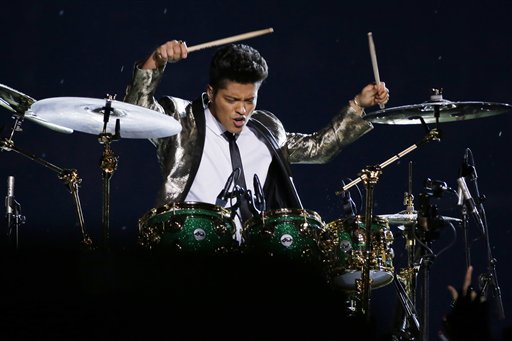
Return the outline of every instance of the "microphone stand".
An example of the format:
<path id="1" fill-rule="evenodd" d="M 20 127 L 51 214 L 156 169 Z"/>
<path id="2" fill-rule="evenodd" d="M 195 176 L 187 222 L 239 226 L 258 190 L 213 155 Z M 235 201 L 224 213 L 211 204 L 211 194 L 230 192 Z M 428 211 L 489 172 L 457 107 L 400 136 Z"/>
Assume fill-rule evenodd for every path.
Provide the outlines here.
<path id="1" fill-rule="evenodd" d="M 26 152 L 14 146 L 14 142 L 11 135 L 9 138 L 0 140 L 0 150 L 14 151 L 24 156 L 57 173 L 59 178 L 64 181 L 65 184 L 73 197 L 79 225 L 82 236 L 82 244 L 87 248 L 92 248 L 93 244 L 92 241 L 86 231 L 84 222 L 84 218 L 78 192 L 78 190 L 81 180 L 78 175 L 77 170 L 73 169 L 63 169 L 40 158 L 39 158 L 32 154 Z M 15 126 L 19 126 L 19 120 L 17 117 Z"/>
<path id="2" fill-rule="evenodd" d="M 490 242 L 488 226 L 485 217 L 485 212 L 482 201 L 482 197 L 477 193 L 478 206 L 483 218 L 477 223 L 481 224 L 481 229 L 484 233 L 487 261 L 487 273 L 480 275 L 480 283 L 481 291 L 485 297 L 488 297 L 489 286 L 496 303 L 498 319 L 502 320 L 505 319 L 505 314 L 501 294 L 501 290 L 498 283 L 496 268 L 497 260 L 493 257 Z M 472 180 L 476 182 L 476 176 L 472 176 Z M 466 203 L 463 208 L 467 211 Z"/>
<path id="3" fill-rule="evenodd" d="M 464 244 L 465 256 L 466 270 L 471 264 L 471 253 L 469 243 L 469 239 L 468 224 L 469 218 L 468 211 L 466 205 L 462 203 L 461 209 L 462 219 L 462 225 L 464 237 Z"/>
<path id="4" fill-rule="evenodd" d="M 25 223 L 25 217 L 21 213 L 21 205 L 13 198 L 12 202 L 8 203 L 13 213 L 7 215 L 7 236 L 9 240 L 9 243 L 13 242 L 15 250 L 19 250 L 19 228 L 21 224 Z"/>
<path id="5" fill-rule="evenodd" d="M 488 231 L 486 227 L 486 244 L 487 254 L 488 272 L 480 277 L 481 281 L 481 288 L 482 292 L 487 298 L 487 291 L 490 285 L 492 292 L 493 296 L 496 302 L 497 308 L 498 319 L 502 320 L 505 319 L 505 315 L 503 305 L 500 288 L 498 282 L 497 276 L 496 267 L 497 260 L 492 256 L 490 244 L 488 235 Z"/>

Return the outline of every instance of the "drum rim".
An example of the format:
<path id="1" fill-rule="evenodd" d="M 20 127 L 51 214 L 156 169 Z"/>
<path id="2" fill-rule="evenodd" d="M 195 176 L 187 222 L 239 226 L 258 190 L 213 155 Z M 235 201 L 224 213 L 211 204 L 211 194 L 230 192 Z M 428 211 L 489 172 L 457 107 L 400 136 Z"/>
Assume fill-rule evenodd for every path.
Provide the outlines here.
<path id="1" fill-rule="evenodd" d="M 365 216 L 361 215 L 355 215 L 355 216 L 336 219 L 325 224 L 327 225 L 325 226 L 332 225 L 339 223 L 346 223 L 350 221 L 351 219 L 353 224 L 357 222 L 361 223 L 365 223 Z M 373 216 L 372 223 L 373 224 L 377 224 L 382 225 L 389 226 L 389 224 L 388 219 L 377 216 Z"/>
<path id="2" fill-rule="evenodd" d="M 280 215 L 285 216 L 290 215 L 297 216 L 301 216 L 305 213 L 309 214 L 308 215 L 308 218 L 315 218 L 313 219 L 320 221 L 318 222 L 323 222 L 322 218 L 321 218 L 320 214 L 313 210 L 308 209 L 296 208 L 281 208 L 277 209 L 269 210 L 261 212 L 260 217 L 265 217 Z"/>
<path id="3" fill-rule="evenodd" d="M 144 214 L 139 220 L 139 227 L 146 224 L 150 220 L 156 216 L 173 210 L 194 209 L 202 209 L 211 212 L 218 213 L 225 217 L 230 217 L 232 213 L 228 209 L 217 205 L 205 202 L 191 201 L 186 201 L 182 202 L 174 202 L 165 204 L 151 209 Z"/>

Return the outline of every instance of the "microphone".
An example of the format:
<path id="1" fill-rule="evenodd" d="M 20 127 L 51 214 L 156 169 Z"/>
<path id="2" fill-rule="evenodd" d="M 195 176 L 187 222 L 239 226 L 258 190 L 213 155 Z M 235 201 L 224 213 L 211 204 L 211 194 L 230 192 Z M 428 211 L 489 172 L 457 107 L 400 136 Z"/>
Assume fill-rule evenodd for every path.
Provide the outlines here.
<path id="1" fill-rule="evenodd" d="M 449 187 L 448 186 L 446 182 L 438 180 L 433 180 L 429 178 L 427 178 L 424 182 L 424 187 L 426 190 L 431 192 L 433 196 L 437 197 L 441 197 L 443 192 L 449 191 L 450 192 L 457 193 L 455 190 Z"/>
<path id="2" fill-rule="evenodd" d="M 229 189 L 231 186 L 233 182 L 235 175 L 235 173 L 240 173 L 240 168 L 236 168 L 236 169 L 232 171 L 227 180 L 224 187 L 220 192 L 216 199 L 216 203 L 214 203 L 218 206 L 225 207 L 227 203 L 227 200 L 229 196 Z"/>
<path id="3" fill-rule="evenodd" d="M 457 192 L 458 199 L 457 206 L 462 206 L 464 203 L 464 197 L 462 189 L 462 188 L 459 184 Z"/>
<path id="4" fill-rule="evenodd" d="M 459 193 L 461 193 L 462 200 L 460 198 L 459 201 L 462 201 L 466 204 L 468 210 L 473 216 L 480 226 L 483 228 L 483 222 L 478 211 L 474 200 L 471 195 L 464 177 L 460 176 L 457 180 L 457 181 L 459 188 Z"/>
<path id="5" fill-rule="evenodd" d="M 354 201 L 351 198 L 350 192 L 348 191 L 342 191 L 341 195 L 342 199 L 343 215 L 345 217 L 355 217 L 356 214 L 354 209 L 355 205 Z"/>
<path id="6" fill-rule="evenodd" d="M 466 148 L 464 156 L 459 173 L 459 177 L 467 177 L 469 180 L 474 181 L 478 178 L 477 174 L 476 169 L 474 165 L 469 163 L 469 159 L 470 149 Z"/>
<path id="7" fill-rule="evenodd" d="M 264 196 L 263 191 L 259 178 L 255 173 L 253 179 L 253 184 L 255 195 L 255 208 L 259 210 L 260 212 L 262 211 L 266 211 L 266 204 Z"/>
<path id="8" fill-rule="evenodd" d="M 13 216 L 14 213 L 13 208 L 15 203 L 14 202 L 14 177 L 12 176 L 8 176 L 7 183 L 7 194 L 5 198 L 6 215 L 7 219 L 7 225 L 9 233 L 10 233 Z"/>
<path id="9" fill-rule="evenodd" d="M 230 192 L 226 193 L 226 201 L 228 197 L 231 198 L 237 198 L 236 202 L 229 208 L 231 211 L 231 216 L 230 214 L 231 220 L 235 218 L 237 214 L 237 210 L 240 208 L 241 204 L 242 198 L 246 193 L 245 189 L 244 189 L 240 186 L 236 184 L 235 184 L 233 188 L 232 192 Z M 240 169 L 238 168 L 236 169 L 235 169 L 233 173 L 238 170 Z"/>
<path id="10" fill-rule="evenodd" d="M 13 214 L 13 210 L 14 192 L 14 184 L 15 180 L 13 176 L 8 176 L 7 183 L 7 194 L 5 199 L 6 211 L 7 214 Z"/>

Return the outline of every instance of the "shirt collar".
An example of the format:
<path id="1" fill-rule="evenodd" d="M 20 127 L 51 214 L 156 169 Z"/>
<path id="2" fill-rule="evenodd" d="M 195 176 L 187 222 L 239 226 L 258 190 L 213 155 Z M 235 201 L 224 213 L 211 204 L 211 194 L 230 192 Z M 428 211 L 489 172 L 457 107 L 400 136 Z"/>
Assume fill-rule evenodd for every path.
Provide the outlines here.
<path id="1" fill-rule="evenodd" d="M 207 128 L 217 135 L 222 135 L 226 130 L 222 125 L 213 115 L 208 107 L 205 110 L 205 114 L 206 124 Z"/>

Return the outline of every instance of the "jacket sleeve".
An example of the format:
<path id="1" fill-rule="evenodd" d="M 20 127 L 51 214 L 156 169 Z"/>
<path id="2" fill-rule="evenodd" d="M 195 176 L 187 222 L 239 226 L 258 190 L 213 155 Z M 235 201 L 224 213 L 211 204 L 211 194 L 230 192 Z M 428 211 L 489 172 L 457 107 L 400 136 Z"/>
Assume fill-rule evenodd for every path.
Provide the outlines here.
<path id="1" fill-rule="evenodd" d="M 335 157 L 339 152 L 365 134 L 373 129 L 373 125 L 358 115 L 348 105 L 339 112 L 326 127 L 312 134 L 294 133 L 286 132 L 286 141 L 284 147 L 290 163 L 326 163 Z"/>
<path id="2" fill-rule="evenodd" d="M 135 66 L 131 82 L 127 87 L 125 93 L 124 101 L 128 103 L 138 105 L 146 108 L 164 113 L 164 110 L 155 98 L 155 91 L 161 80 L 165 68 L 156 69 L 152 70 L 139 68 L 139 62 Z"/>

